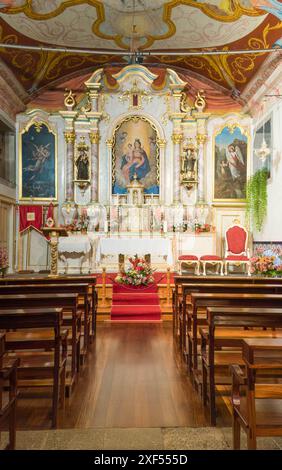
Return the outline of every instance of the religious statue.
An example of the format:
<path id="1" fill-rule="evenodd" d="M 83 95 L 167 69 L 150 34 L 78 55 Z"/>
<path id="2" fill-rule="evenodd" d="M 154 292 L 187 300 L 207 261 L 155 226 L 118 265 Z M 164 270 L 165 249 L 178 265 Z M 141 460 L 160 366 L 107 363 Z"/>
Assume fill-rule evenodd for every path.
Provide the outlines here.
<path id="1" fill-rule="evenodd" d="M 197 149 L 191 138 L 188 142 L 186 145 L 184 144 L 182 159 L 181 166 L 181 175 L 182 183 L 188 188 L 186 189 L 191 189 L 192 185 L 197 183 Z"/>
<path id="2" fill-rule="evenodd" d="M 62 206 L 62 213 L 64 220 L 64 222 L 65 226 L 69 226 L 73 224 L 75 220 L 78 217 L 77 212 L 77 206 L 68 202 L 66 204 Z"/>
<path id="3" fill-rule="evenodd" d="M 89 181 L 90 179 L 90 170 L 89 147 L 85 142 L 85 138 L 83 137 L 82 136 L 80 141 L 77 145 L 77 154 L 75 162 L 76 170 L 76 180 L 79 181 Z"/>

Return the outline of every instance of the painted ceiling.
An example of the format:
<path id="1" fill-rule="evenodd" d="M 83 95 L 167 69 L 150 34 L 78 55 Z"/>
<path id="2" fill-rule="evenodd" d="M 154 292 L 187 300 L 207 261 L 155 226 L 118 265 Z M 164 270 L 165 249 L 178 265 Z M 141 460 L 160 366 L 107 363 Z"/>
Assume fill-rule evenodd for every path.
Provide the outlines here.
<path id="1" fill-rule="evenodd" d="M 13 72 L 32 98 L 45 87 L 49 88 L 56 87 L 57 83 L 107 64 L 115 64 L 126 65 L 128 61 L 127 50 L 150 51 L 152 55 L 144 57 L 143 65 L 170 67 L 176 66 L 186 74 L 190 72 L 200 79 L 228 90 L 235 88 L 242 92 L 267 57 L 267 53 L 253 54 L 253 50 L 270 48 L 282 38 L 282 0 L 153 0 L 0 0 L 0 42 L 40 46 L 46 45 L 93 49 L 106 51 L 102 55 L 94 54 L 76 54 L 67 52 L 16 50 L 1 48 L 0 57 Z M 213 56 L 184 56 L 182 52 L 202 50 L 202 49 L 227 51 L 249 49 L 249 53 L 245 55 L 240 54 Z M 121 50 L 124 55 L 116 56 L 111 53 Z M 170 51 L 177 55 L 166 55 Z"/>

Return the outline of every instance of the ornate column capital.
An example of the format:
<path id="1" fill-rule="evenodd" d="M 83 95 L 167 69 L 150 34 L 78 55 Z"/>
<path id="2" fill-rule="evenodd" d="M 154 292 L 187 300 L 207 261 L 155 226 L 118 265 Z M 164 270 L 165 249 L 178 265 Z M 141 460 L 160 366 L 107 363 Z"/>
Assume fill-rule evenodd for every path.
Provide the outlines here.
<path id="1" fill-rule="evenodd" d="M 113 144 L 113 140 L 111 139 L 107 139 L 106 142 L 107 147 L 112 148 Z"/>
<path id="2" fill-rule="evenodd" d="M 68 132 L 64 132 L 64 135 L 66 143 L 74 143 L 75 139 L 75 132 L 73 131 L 66 131 Z"/>
<path id="3" fill-rule="evenodd" d="M 164 139 L 158 138 L 157 140 L 157 144 L 158 144 L 160 148 L 164 148 L 166 144 L 166 140 Z"/>
<path id="4" fill-rule="evenodd" d="M 94 131 L 96 132 L 90 132 L 89 137 L 91 144 L 95 144 L 99 143 L 100 137 L 99 131 Z"/>
<path id="5" fill-rule="evenodd" d="M 180 144 L 183 139 L 183 135 L 181 134 L 179 134 L 173 133 L 171 137 L 173 143 L 176 144 Z"/>
<path id="6" fill-rule="evenodd" d="M 207 139 L 207 135 L 205 134 L 197 134 L 197 142 L 200 146 L 200 144 L 204 144 L 205 143 Z"/>

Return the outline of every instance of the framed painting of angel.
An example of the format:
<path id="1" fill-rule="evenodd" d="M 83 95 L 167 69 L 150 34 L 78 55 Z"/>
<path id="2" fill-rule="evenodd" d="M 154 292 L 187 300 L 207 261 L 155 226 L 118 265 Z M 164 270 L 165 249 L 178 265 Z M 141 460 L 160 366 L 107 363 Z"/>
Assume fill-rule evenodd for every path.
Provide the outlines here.
<path id="1" fill-rule="evenodd" d="M 246 202 L 246 185 L 248 173 L 249 151 L 249 138 L 246 130 L 235 124 L 231 124 L 223 127 L 216 132 L 214 137 L 213 154 L 213 201 L 222 203 Z"/>
<path id="2" fill-rule="evenodd" d="M 56 135 L 49 127 L 47 123 L 39 122 L 34 122 L 22 131 L 20 135 L 19 162 L 19 198 L 22 200 L 57 200 L 57 150 Z"/>

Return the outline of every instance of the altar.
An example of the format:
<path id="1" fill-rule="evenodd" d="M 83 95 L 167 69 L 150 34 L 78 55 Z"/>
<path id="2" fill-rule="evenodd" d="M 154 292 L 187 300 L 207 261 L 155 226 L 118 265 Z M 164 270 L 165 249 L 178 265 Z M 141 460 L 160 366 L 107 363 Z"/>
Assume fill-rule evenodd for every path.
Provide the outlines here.
<path id="1" fill-rule="evenodd" d="M 163 264 L 166 266 L 171 266 L 174 264 L 172 248 L 172 240 L 168 238 L 163 238 L 159 237 L 155 238 L 140 238 L 136 237 L 126 238 L 101 238 L 98 244 L 96 255 L 96 262 L 99 264 L 110 257 L 116 262 L 117 262 L 119 254 L 133 256 L 136 254 L 142 256 L 150 254 L 152 262 L 156 264 Z"/>

